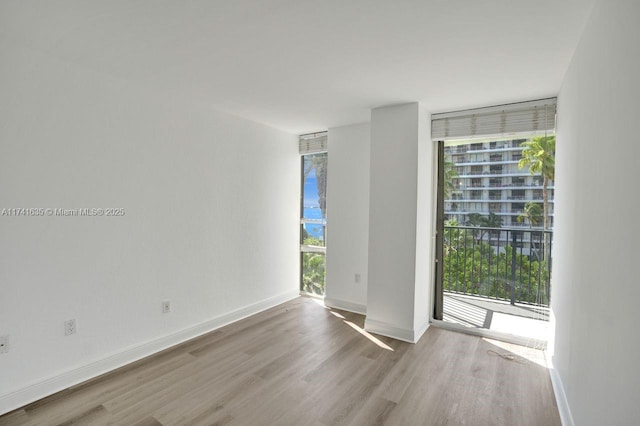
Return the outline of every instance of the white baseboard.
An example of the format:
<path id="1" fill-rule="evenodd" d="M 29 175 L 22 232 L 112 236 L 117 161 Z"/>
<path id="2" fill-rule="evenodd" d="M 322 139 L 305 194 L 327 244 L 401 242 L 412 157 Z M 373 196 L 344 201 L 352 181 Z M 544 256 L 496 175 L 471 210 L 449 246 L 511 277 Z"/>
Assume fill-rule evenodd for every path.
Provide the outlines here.
<path id="1" fill-rule="evenodd" d="M 414 335 L 415 343 L 417 343 L 421 338 L 430 326 L 431 323 L 429 318 L 427 317 L 428 318 L 424 319 L 423 324 L 415 331 Z"/>
<path id="2" fill-rule="evenodd" d="M 65 389 L 146 357 L 231 323 L 255 314 L 300 296 L 297 290 L 280 294 L 246 306 L 204 322 L 165 336 L 107 355 L 100 359 L 33 383 L 24 387 L 0 396 L 0 415 L 16 409 Z"/>
<path id="3" fill-rule="evenodd" d="M 574 426 L 574 422 L 561 378 L 557 370 L 553 366 L 552 357 L 545 352 L 547 360 L 547 364 L 555 396 L 556 402 L 561 420 L 562 426 Z"/>
<path id="4" fill-rule="evenodd" d="M 367 308 L 366 305 L 359 304 L 337 299 L 325 297 L 324 302 L 326 306 L 355 313 L 359 314 L 366 315 Z"/>
<path id="5" fill-rule="evenodd" d="M 416 343 L 429 326 L 428 322 L 418 330 L 400 328 L 381 321 L 374 320 L 367 318 L 365 321 L 365 330 L 369 332 L 393 338 L 399 340 L 411 343 Z"/>

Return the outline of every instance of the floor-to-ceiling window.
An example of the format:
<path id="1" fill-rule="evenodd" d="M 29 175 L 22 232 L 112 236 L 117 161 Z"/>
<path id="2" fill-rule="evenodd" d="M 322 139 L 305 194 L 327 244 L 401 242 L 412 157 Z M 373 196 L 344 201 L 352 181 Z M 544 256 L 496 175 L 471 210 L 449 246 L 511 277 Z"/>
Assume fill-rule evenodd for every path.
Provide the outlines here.
<path id="1" fill-rule="evenodd" d="M 438 272 L 435 319 L 475 329 L 485 329 L 544 342 L 547 333 L 552 266 L 551 249 L 553 239 L 555 127 L 555 99 L 538 101 L 433 116 L 433 138 L 439 145 L 439 183 L 437 268 Z"/>
<path id="2" fill-rule="evenodd" d="M 327 133 L 324 132 L 300 136 L 301 170 L 301 179 L 302 185 L 301 196 L 300 235 L 301 267 L 300 290 L 305 293 L 323 296 L 325 291 L 325 261 L 327 228 L 326 205 L 327 173 L 328 156 L 327 149 Z"/>

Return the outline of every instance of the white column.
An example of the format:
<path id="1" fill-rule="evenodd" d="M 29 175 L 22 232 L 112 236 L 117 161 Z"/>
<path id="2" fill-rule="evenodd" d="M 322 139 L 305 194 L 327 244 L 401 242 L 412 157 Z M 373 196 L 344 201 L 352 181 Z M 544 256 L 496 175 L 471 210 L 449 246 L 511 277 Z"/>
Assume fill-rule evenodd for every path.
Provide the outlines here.
<path id="1" fill-rule="evenodd" d="M 327 231 L 326 277 L 325 305 L 365 314 L 367 301 L 367 288 L 369 185 L 369 163 L 370 129 L 369 123 L 329 128 L 328 142 L 329 152 L 328 166 L 327 215 L 329 224 Z"/>
<path id="2" fill-rule="evenodd" d="M 430 138 L 430 126 L 429 115 L 417 102 L 395 106 L 383 107 L 372 110 L 371 126 L 369 214 L 368 280 L 366 329 L 372 332 L 415 343 L 427 329 L 432 308 L 433 271 L 434 193 L 434 150 Z"/>

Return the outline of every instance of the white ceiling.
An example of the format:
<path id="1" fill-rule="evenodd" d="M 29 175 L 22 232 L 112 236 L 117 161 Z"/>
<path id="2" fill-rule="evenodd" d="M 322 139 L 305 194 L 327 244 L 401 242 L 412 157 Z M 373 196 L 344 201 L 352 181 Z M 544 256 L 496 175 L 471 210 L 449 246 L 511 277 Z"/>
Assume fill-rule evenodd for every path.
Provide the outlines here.
<path id="1" fill-rule="evenodd" d="M 158 89 L 174 90 L 222 110 L 294 133 L 322 130 L 335 126 L 368 121 L 371 107 L 421 100 L 431 113 L 553 96 L 558 90 L 592 5 L 592 0 L 151 0 L 2 0 L 0 7 L 0 36 L 4 41 L 44 51 L 68 61 Z"/>

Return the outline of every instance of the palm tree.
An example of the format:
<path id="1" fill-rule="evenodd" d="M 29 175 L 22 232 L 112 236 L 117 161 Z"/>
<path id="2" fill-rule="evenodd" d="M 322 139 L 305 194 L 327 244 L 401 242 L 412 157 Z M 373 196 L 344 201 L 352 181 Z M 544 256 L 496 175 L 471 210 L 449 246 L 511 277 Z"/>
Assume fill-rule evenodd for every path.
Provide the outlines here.
<path id="1" fill-rule="evenodd" d="M 445 160 L 444 165 L 444 195 L 446 199 L 450 193 L 456 190 L 454 182 L 459 176 L 454 167 L 453 161 Z"/>
<path id="2" fill-rule="evenodd" d="M 503 221 L 501 217 L 492 212 L 490 212 L 488 216 L 484 217 L 481 218 L 481 220 L 482 226 L 490 228 L 500 228 L 502 225 L 502 221 Z"/>
<path id="3" fill-rule="evenodd" d="M 532 201 L 526 203 L 524 208 L 524 212 L 517 217 L 518 222 L 523 222 L 527 221 L 529 223 L 529 227 L 532 228 L 540 223 L 542 219 L 542 210 L 539 204 Z M 531 236 L 531 247 L 537 259 L 540 260 L 540 256 L 533 237 L 533 232 L 530 232 Z"/>
<path id="4" fill-rule="evenodd" d="M 549 212 L 548 191 L 547 187 L 550 181 L 554 180 L 555 174 L 555 149 L 556 141 L 555 136 L 534 137 L 529 141 L 523 143 L 522 157 L 518 164 L 518 168 L 522 169 L 528 165 L 531 175 L 541 173 L 543 180 L 543 186 L 542 190 L 543 200 L 543 230 L 549 230 Z"/>
<path id="5" fill-rule="evenodd" d="M 540 173 L 543 179 L 543 186 L 542 190 L 543 200 L 543 228 L 545 231 L 549 229 L 549 212 L 548 191 L 547 187 L 550 181 L 554 180 L 555 174 L 555 149 L 556 141 L 555 136 L 546 136 L 542 137 L 536 137 L 527 142 L 523 143 L 522 157 L 518 164 L 519 170 L 528 165 L 531 175 Z M 544 233 L 544 237 L 543 254 L 546 253 L 547 248 L 550 247 L 549 233 Z"/>
<path id="6" fill-rule="evenodd" d="M 311 155 L 305 156 L 305 161 L 304 180 L 308 177 L 311 171 L 315 170 L 316 180 L 318 195 L 318 202 L 323 218 L 326 219 L 326 190 L 327 168 L 327 154 L 325 153 Z"/>
<path id="7" fill-rule="evenodd" d="M 466 226 L 482 226 L 482 215 L 478 213 L 469 213 L 467 217 L 466 223 Z"/>
<path id="8" fill-rule="evenodd" d="M 468 226 L 475 227 L 479 227 L 483 226 L 483 224 L 482 215 L 478 213 L 469 213 L 466 220 L 465 225 Z M 478 240 L 478 231 L 474 230 L 472 230 L 472 234 L 474 242 Z M 480 235 L 480 240 L 482 240 L 483 236 L 483 232 Z"/>
<path id="9" fill-rule="evenodd" d="M 467 218 L 466 225 L 471 226 L 483 228 L 500 228 L 502 225 L 502 218 L 491 211 L 488 216 L 483 216 L 478 213 L 470 213 Z M 485 233 L 488 231 L 484 230 L 481 230 L 479 240 L 482 241 Z M 471 232 L 473 233 L 474 239 L 477 237 L 477 232 L 475 230 Z M 490 241 L 491 243 L 491 234 L 489 234 Z"/>
<path id="10" fill-rule="evenodd" d="M 490 212 L 488 216 L 481 218 L 481 222 L 483 227 L 490 228 L 501 228 L 503 221 L 501 217 L 492 212 Z M 489 245 L 492 245 L 492 233 L 490 230 L 488 234 L 489 236 Z"/>
<path id="11" fill-rule="evenodd" d="M 524 212 L 517 218 L 518 222 L 529 222 L 530 228 L 539 224 L 542 219 L 542 211 L 540 205 L 532 201 L 526 203 L 524 208 Z"/>

